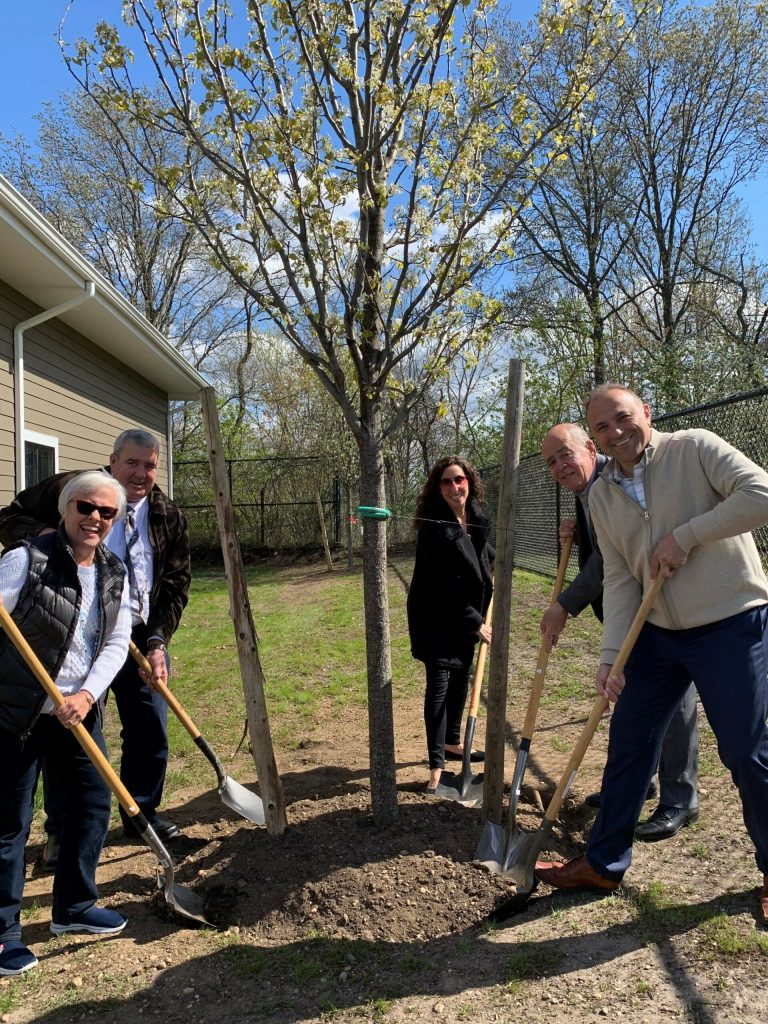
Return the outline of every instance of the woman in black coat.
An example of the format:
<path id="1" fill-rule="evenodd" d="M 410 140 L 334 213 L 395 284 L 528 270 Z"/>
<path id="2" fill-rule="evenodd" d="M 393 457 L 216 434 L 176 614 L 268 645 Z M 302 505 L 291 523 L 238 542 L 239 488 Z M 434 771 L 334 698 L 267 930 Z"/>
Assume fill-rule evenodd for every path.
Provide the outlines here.
<path id="1" fill-rule="evenodd" d="M 482 512 L 483 487 L 477 472 L 463 457 L 451 455 L 439 460 L 429 474 L 417 506 L 414 524 L 418 534 L 415 566 L 407 603 L 409 632 L 413 657 L 425 663 L 426 687 L 424 710 L 430 770 L 427 793 L 434 793 L 446 760 L 462 760 L 461 727 L 475 645 L 481 638 L 490 643 L 491 631 L 483 622 L 492 594 L 491 566 L 495 554 L 489 543 L 489 522 Z M 472 759 L 483 760 L 483 753 L 476 752 Z"/>

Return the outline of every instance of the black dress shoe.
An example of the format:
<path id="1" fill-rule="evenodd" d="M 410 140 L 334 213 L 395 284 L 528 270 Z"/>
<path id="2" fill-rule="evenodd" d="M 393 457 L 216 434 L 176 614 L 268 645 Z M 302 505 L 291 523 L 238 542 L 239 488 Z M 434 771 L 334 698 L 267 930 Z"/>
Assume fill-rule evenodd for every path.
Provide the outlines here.
<path id="1" fill-rule="evenodd" d="M 588 806 L 598 808 L 601 806 L 601 791 L 587 795 L 584 802 Z M 652 781 L 649 786 L 645 799 L 645 801 L 656 800 L 659 795 L 658 785 Z"/>
<path id="2" fill-rule="evenodd" d="M 172 840 L 181 834 L 177 825 L 169 820 L 158 817 L 148 822 L 161 841 L 166 842 Z M 139 832 L 135 826 L 129 822 L 124 822 L 124 833 L 127 838 L 135 838 L 139 836 Z"/>
<path id="3" fill-rule="evenodd" d="M 39 864 L 41 869 L 46 872 L 55 872 L 57 866 L 59 850 L 59 840 L 57 836 L 50 834 L 48 837 L 39 858 Z"/>
<path id="4" fill-rule="evenodd" d="M 674 836 L 684 827 L 698 820 L 699 816 L 699 809 L 687 809 L 659 806 L 647 821 L 637 826 L 635 832 L 635 838 L 642 841 L 650 842 L 663 840 Z"/>
<path id="5" fill-rule="evenodd" d="M 463 754 L 452 751 L 445 750 L 444 757 L 446 761 L 463 761 Z M 470 755 L 470 762 L 477 763 L 484 762 L 484 751 L 473 750 Z"/>

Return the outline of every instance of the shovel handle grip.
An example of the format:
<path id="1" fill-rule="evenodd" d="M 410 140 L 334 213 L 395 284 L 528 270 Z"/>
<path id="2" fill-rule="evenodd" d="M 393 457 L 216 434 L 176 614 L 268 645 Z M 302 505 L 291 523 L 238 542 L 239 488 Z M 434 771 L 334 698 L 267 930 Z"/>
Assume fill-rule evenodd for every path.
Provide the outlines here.
<path id="1" fill-rule="evenodd" d="M 197 741 L 201 734 L 188 714 L 167 685 L 161 685 L 158 690 L 191 737 Z M 132 656 L 139 666 L 141 668 L 151 675 L 152 669 L 148 660 L 131 639 L 129 640 L 129 649 Z"/>
<path id="2" fill-rule="evenodd" d="M 481 639 L 479 644 L 471 692 L 468 716 L 476 718 L 479 705 L 486 660 L 489 645 L 485 640 Z M 484 619 L 484 625 L 488 625 L 491 621 L 493 605 L 493 595 L 491 598 Z"/>
<path id="3" fill-rule="evenodd" d="M 140 814 L 140 809 L 89 733 L 81 724 L 77 724 L 70 730 L 130 818 Z M 57 708 L 64 704 L 65 698 L 29 645 L 4 606 L 0 602 L 0 624 L 19 653 L 43 689 Z"/>
<path id="4" fill-rule="evenodd" d="M 565 795 L 589 745 L 608 704 L 608 699 L 598 695 L 595 700 L 591 712 L 573 751 L 555 792 L 545 813 L 545 821 L 555 822 Z M 648 589 L 633 620 L 611 669 L 611 676 L 622 673 L 634 645 L 664 583 L 665 577 L 659 574 Z"/>
<path id="5" fill-rule="evenodd" d="M 533 734 L 550 654 L 546 645 L 546 637 L 542 637 L 537 663 L 532 682 L 530 696 L 525 718 L 521 733 L 521 740 L 530 740 Z M 556 578 L 554 583 L 550 601 L 550 606 L 556 603 L 561 592 L 573 542 L 570 537 L 564 541 L 560 556 Z"/>

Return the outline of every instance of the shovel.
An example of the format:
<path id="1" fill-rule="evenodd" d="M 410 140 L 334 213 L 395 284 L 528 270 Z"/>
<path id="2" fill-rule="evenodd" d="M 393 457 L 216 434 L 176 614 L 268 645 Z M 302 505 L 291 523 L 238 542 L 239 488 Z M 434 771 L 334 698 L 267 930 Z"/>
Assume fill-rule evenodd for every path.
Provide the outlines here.
<path id="1" fill-rule="evenodd" d="M 209 925 L 204 915 L 204 902 L 198 894 L 174 882 L 174 863 L 157 835 L 89 733 L 82 725 L 78 724 L 70 730 L 130 818 L 139 835 L 155 854 L 161 865 L 157 867 L 157 882 L 164 895 L 166 902 L 184 917 Z M 2 604 L 0 602 L 0 624 L 46 693 L 58 708 L 64 703 L 64 698 Z"/>
<path id="2" fill-rule="evenodd" d="M 542 692 L 549 658 L 545 637 L 542 637 L 538 659 L 532 682 L 530 697 L 522 730 L 510 792 L 508 814 L 506 827 L 490 821 L 486 821 L 474 858 L 495 870 L 491 865 L 502 863 L 504 850 L 509 846 L 516 824 L 516 813 Z M 549 605 L 555 604 L 561 592 L 572 546 L 572 538 L 567 538 L 563 545 Z"/>
<path id="3" fill-rule="evenodd" d="M 201 733 L 168 686 L 159 686 L 159 691 L 181 723 L 213 767 L 217 775 L 219 796 L 224 804 L 243 817 L 257 824 L 264 824 L 266 820 L 264 806 L 260 797 L 250 791 L 227 775 L 221 762 Z M 151 664 L 131 640 L 129 646 L 131 655 L 141 668 L 151 675 Z"/>
<path id="4" fill-rule="evenodd" d="M 479 806 L 482 802 L 484 773 L 473 776 L 471 765 L 471 755 L 486 659 L 488 648 L 487 642 L 480 640 L 471 693 L 469 710 L 465 730 L 461 773 L 456 777 L 447 777 L 436 786 L 435 796 L 459 801 L 469 806 Z M 491 598 L 485 617 L 485 626 L 491 622 L 493 598 Z"/>
<path id="5" fill-rule="evenodd" d="M 510 902 L 517 906 L 524 905 L 535 888 L 534 870 L 537 858 L 551 832 L 562 804 L 571 786 L 577 770 L 608 705 L 606 697 L 598 696 L 595 700 L 592 710 L 547 809 L 541 827 L 534 833 L 525 833 L 518 829 L 512 834 L 502 857 L 482 861 L 490 870 L 506 876 L 516 883 L 517 891 Z M 659 574 L 649 588 L 635 616 L 611 670 L 610 675 L 617 675 L 621 673 L 648 615 L 652 609 L 665 578 Z"/>

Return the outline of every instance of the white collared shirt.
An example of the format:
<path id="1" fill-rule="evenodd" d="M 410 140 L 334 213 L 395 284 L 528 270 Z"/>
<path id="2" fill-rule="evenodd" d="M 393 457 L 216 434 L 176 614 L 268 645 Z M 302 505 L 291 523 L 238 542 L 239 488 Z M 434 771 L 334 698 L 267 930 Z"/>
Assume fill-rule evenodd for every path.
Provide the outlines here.
<path id="1" fill-rule="evenodd" d="M 153 584 L 153 554 L 148 531 L 148 518 L 149 506 L 148 497 L 146 496 L 138 502 L 128 502 L 134 509 L 135 522 L 138 530 L 143 550 L 147 592 L 151 595 Z M 125 564 L 127 556 L 124 523 L 121 519 L 118 524 L 114 526 L 104 541 L 105 546 Z M 141 619 L 136 614 L 138 603 L 137 595 L 131 593 L 131 604 L 134 614 L 134 624 Z"/>

